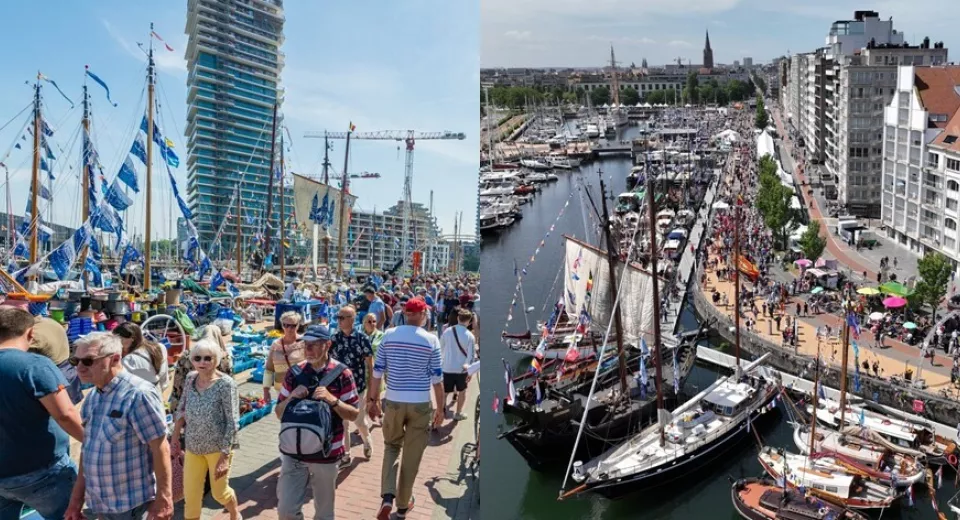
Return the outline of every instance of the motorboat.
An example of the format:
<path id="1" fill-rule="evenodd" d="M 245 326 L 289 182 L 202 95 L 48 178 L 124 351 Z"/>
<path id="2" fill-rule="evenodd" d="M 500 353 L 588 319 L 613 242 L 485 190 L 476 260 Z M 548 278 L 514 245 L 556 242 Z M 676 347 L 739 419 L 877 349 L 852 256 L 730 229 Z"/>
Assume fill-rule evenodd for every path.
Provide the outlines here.
<path id="1" fill-rule="evenodd" d="M 587 124 L 583 134 L 592 139 L 597 138 L 601 135 L 600 132 L 599 126 L 595 124 Z"/>
<path id="2" fill-rule="evenodd" d="M 532 159 L 521 159 L 520 164 L 524 167 L 529 168 L 536 171 L 542 171 L 551 169 L 550 165 L 544 162 L 538 160 Z"/>

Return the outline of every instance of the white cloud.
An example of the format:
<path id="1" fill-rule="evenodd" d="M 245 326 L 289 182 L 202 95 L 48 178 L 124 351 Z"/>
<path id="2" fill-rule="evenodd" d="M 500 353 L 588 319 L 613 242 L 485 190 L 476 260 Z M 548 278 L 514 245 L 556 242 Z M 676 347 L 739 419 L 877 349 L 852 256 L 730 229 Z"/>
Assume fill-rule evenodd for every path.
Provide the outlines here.
<path id="1" fill-rule="evenodd" d="M 528 41 L 532 39 L 532 33 L 529 31 L 523 31 L 511 30 L 504 33 L 504 37 L 515 40 L 522 41 Z"/>
<path id="2" fill-rule="evenodd" d="M 184 75 L 187 71 L 186 62 L 178 52 L 172 52 L 168 51 L 161 45 L 154 53 L 154 61 L 158 70 L 176 75 Z M 147 54 L 136 44 L 132 43 L 128 40 L 106 19 L 102 19 L 101 21 L 108 33 L 126 53 L 144 63 L 147 61 Z M 174 49 L 178 48 L 172 42 L 168 42 Z M 181 49 L 187 44 L 184 40 Z"/>
<path id="3" fill-rule="evenodd" d="M 691 43 L 683 40 L 671 40 L 668 44 L 668 45 L 674 47 L 691 48 L 694 46 Z"/>

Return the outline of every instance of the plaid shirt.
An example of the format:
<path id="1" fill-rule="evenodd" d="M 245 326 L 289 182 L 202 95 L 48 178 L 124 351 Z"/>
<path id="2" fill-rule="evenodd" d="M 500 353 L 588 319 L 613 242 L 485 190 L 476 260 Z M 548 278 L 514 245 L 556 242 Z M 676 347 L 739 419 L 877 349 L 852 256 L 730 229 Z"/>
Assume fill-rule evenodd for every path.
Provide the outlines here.
<path id="1" fill-rule="evenodd" d="M 83 470 L 86 483 L 86 502 L 95 513 L 119 513 L 126 512 L 154 499 L 156 495 L 156 480 L 149 443 L 166 435 L 166 417 L 160 396 L 155 386 L 122 370 L 103 390 L 95 390 L 88 395 L 81 412 L 84 428 L 84 440 L 82 448 Z"/>

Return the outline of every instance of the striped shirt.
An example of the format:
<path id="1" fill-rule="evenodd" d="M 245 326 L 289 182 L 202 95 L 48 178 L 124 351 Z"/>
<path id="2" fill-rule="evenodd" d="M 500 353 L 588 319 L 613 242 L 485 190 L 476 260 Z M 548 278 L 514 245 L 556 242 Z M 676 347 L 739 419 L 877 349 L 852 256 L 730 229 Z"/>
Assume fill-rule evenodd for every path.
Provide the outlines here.
<path id="1" fill-rule="evenodd" d="M 129 511 L 156 498 L 156 480 L 149 442 L 166 436 L 166 415 L 156 386 L 122 370 L 101 390 L 95 390 L 89 394 L 81 410 L 84 432 L 82 451 L 83 470 L 86 484 L 86 502 L 95 513 L 120 513 Z"/>
<path id="2" fill-rule="evenodd" d="M 318 372 L 307 360 L 296 364 L 287 371 L 283 385 L 278 397 L 278 403 L 290 397 L 291 393 L 301 384 L 311 389 L 317 387 L 316 383 L 320 381 L 328 371 L 340 364 L 337 360 L 329 359 L 327 365 L 323 370 Z M 360 404 L 359 397 L 353 375 L 348 367 L 327 388 L 331 395 L 348 405 L 356 407 Z M 303 459 L 302 462 L 313 463 L 333 463 L 338 461 L 346 451 L 344 447 L 344 432 L 343 419 L 331 408 L 332 424 L 332 440 L 328 457 L 312 459 Z"/>
<path id="3" fill-rule="evenodd" d="M 387 390 L 385 398 L 390 401 L 408 403 L 427 403 L 431 402 L 430 391 L 431 385 L 442 383 L 441 356 L 440 342 L 436 335 L 418 327 L 405 325 L 392 328 L 386 331 L 376 352 L 374 363 L 374 377 L 380 379 L 387 372 L 386 385 Z"/>

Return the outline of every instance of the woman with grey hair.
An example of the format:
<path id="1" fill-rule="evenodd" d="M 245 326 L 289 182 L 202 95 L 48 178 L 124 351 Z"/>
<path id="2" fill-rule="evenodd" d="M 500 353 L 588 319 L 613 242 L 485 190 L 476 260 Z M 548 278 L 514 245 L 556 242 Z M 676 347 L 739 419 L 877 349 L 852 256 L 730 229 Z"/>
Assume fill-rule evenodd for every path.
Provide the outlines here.
<path id="1" fill-rule="evenodd" d="M 272 400 L 271 390 L 274 389 L 279 393 L 282 388 L 287 371 L 293 366 L 301 362 L 305 359 L 303 342 L 298 335 L 299 328 L 301 323 L 301 314 L 295 311 L 289 311 L 282 314 L 279 319 L 283 332 L 283 336 L 274 341 L 270 348 L 265 364 L 263 383 L 263 399 L 268 402 Z"/>
<path id="2" fill-rule="evenodd" d="M 234 379 L 216 370 L 224 351 L 214 341 L 203 339 L 195 344 L 188 355 L 195 369 L 187 378 L 183 394 L 176 412 L 172 440 L 175 449 L 179 448 L 180 434 L 186 424 L 183 479 L 184 499 L 184 518 L 188 520 L 200 519 L 206 475 L 211 474 L 211 495 L 229 511 L 231 520 L 239 519 L 236 495 L 227 483 L 233 450 L 238 447 L 237 434 L 239 427 L 239 401 L 237 387 Z"/>
<path id="3" fill-rule="evenodd" d="M 222 373 L 228 375 L 232 374 L 233 364 L 232 357 L 223 337 L 221 328 L 214 325 L 207 325 L 197 329 L 192 336 L 193 341 L 208 340 L 219 346 L 222 353 L 217 364 L 217 369 Z M 178 409 L 187 376 L 194 368 L 187 352 L 184 352 L 177 361 L 174 367 L 173 384 L 169 401 L 171 410 Z"/>

